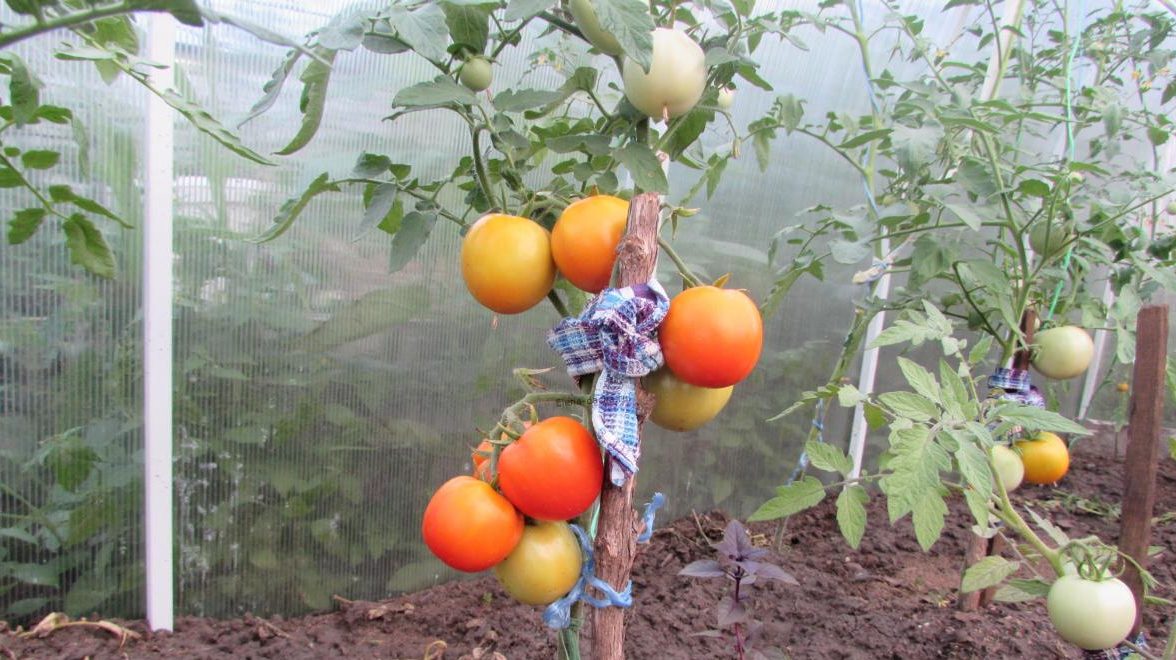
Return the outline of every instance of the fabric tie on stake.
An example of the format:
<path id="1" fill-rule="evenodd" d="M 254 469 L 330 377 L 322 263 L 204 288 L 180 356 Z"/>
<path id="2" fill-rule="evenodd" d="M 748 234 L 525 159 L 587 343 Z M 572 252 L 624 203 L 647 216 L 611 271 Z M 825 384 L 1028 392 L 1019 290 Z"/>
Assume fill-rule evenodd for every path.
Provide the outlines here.
<path id="1" fill-rule="evenodd" d="M 669 300 L 660 284 L 652 280 L 647 284 L 605 290 L 590 302 L 579 317 L 564 319 L 547 334 L 547 342 L 566 363 L 569 376 L 576 378 L 590 373 L 601 372 L 595 387 L 592 409 L 592 422 L 599 442 L 612 458 L 609 479 L 618 486 L 638 470 L 639 444 L 635 380 L 662 366 L 664 359 L 655 333 L 668 312 Z"/>
<path id="2" fill-rule="evenodd" d="M 595 562 L 591 537 L 578 525 L 571 523 L 570 527 L 576 536 L 580 545 L 583 559 L 580 577 L 568 594 L 547 606 L 542 616 L 545 625 L 553 629 L 566 629 L 571 623 L 571 608 L 574 603 L 581 600 L 595 608 L 614 607 L 626 608 L 632 606 L 632 584 L 631 579 L 622 591 L 618 592 L 594 574 Z M 665 504 L 665 496 L 657 491 L 645 508 L 643 518 L 645 529 L 637 539 L 638 544 L 648 542 L 652 532 L 656 510 Z M 603 598 L 597 598 L 588 593 L 589 586 L 603 593 Z"/>

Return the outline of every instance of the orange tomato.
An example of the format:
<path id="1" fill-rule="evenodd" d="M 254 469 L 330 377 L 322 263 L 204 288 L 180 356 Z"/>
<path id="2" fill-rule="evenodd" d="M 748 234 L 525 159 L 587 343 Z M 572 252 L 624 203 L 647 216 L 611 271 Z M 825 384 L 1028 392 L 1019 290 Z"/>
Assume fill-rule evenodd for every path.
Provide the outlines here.
<path id="1" fill-rule="evenodd" d="M 598 293 L 608 286 L 616 257 L 616 250 L 622 236 L 627 221 L 629 202 L 610 195 L 595 195 L 574 202 L 564 209 L 553 228 L 551 237 L 552 253 L 558 270 L 575 286 L 590 293 Z"/>
<path id="2" fill-rule="evenodd" d="M 1015 448 L 1019 451 L 1025 468 L 1024 482 L 1041 485 L 1055 483 L 1063 477 L 1068 470 L 1070 459 L 1067 445 L 1058 435 L 1048 432 L 1039 432 L 1034 438 L 1016 441 Z"/>
<path id="3" fill-rule="evenodd" d="M 523 533 L 524 521 L 522 516 L 508 500 L 483 481 L 464 475 L 449 480 L 434 493 L 425 510 L 422 525 L 422 535 L 427 547 L 447 565 L 461 571 L 476 572 L 491 568 L 503 560 L 516 547 Z"/>
<path id="4" fill-rule="evenodd" d="M 762 349 L 763 331 L 762 318 L 756 305 L 744 291 L 723 289 L 713 286 L 700 286 L 687 289 L 675 296 L 671 301 L 668 313 L 659 330 L 659 339 L 667 367 L 682 381 L 700 387 L 721 388 L 733 385 L 744 379 L 754 368 Z"/>
<path id="5" fill-rule="evenodd" d="M 507 499 L 526 515 L 539 520 L 558 521 L 573 518 L 588 509 L 599 494 L 603 477 L 603 463 L 601 453 L 595 439 L 581 423 L 571 417 L 552 417 L 536 423 L 517 440 L 503 449 L 498 459 L 499 485 Z"/>
<path id="6" fill-rule="evenodd" d="M 550 234 L 545 228 L 527 218 L 501 214 L 487 214 L 474 223 L 464 237 L 461 252 L 462 276 L 467 288 L 478 302 L 499 314 L 513 314 L 526 311 L 543 299 L 552 288 L 556 272 L 551 252 Z"/>

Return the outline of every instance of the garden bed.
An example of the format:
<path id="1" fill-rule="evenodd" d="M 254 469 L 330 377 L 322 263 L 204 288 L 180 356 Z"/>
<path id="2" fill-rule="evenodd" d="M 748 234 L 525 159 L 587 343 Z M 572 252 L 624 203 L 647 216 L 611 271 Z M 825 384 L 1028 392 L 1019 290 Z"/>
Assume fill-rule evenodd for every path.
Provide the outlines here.
<path id="1" fill-rule="evenodd" d="M 919 551 L 908 521 L 888 527 L 883 499 L 875 496 L 870 505 L 870 525 L 860 550 L 852 552 L 838 534 L 831 501 L 790 519 L 771 558 L 795 576 L 801 585 L 755 584 L 755 616 L 766 624 L 765 639 L 795 658 L 1065 658 L 1082 656 L 1053 633 L 1042 601 L 1018 605 L 997 604 L 978 612 L 958 612 L 954 603 L 970 517 L 957 501 L 944 536 L 928 554 Z M 89 628 L 60 629 L 43 639 L 23 639 L 4 627 L 0 642 L 0 658 L 121 658 L 125 657 L 262 658 L 492 658 L 496 652 L 507 658 L 553 658 L 554 635 L 541 625 L 537 610 L 512 603 L 489 574 L 377 603 L 338 600 L 338 611 L 295 618 L 216 620 L 180 617 L 174 633 L 151 634 L 142 621 L 119 622 L 142 636 L 123 645 L 108 632 Z M 639 555 L 634 572 L 635 605 L 628 619 L 627 658 L 689 658 L 734 656 L 726 642 L 693 635 L 714 623 L 714 604 L 727 584 L 718 580 L 693 580 L 676 575 L 686 563 L 710 556 L 707 540 L 719 538 L 727 518 L 719 511 L 684 518 L 659 528 Z M 1112 542 L 1118 534 L 1117 512 L 1122 490 L 1122 459 L 1113 457 L 1110 439 L 1079 442 L 1069 475 L 1056 487 L 1025 487 L 1017 494 L 1051 513 L 1054 522 L 1073 537 L 1094 533 Z M 1176 461 L 1161 460 L 1152 544 L 1163 548 L 1151 567 L 1164 589 L 1157 595 L 1174 598 L 1176 534 Z M 1174 611 L 1151 606 L 1144 618 L 1153 649 L 1161 647 Z M 752 525 L 757 541 L 771 543 L 779 527 L 773 524 Z"/>

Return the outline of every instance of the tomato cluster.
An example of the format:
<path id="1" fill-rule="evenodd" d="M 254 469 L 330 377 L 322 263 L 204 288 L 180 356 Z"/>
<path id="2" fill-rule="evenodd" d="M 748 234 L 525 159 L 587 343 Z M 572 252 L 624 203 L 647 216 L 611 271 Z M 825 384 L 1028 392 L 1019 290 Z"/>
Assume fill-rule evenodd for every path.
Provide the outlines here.
<path id="1" fill-rule="evenodd" d="M 446 564 L 460 571 L 478 572 L 492 567 L 506 590 L 520 602 L 537 605 L 551 603 L 570 590 L 579 576 L 582 559 L 577 539 L 566 521 L 586 511 L 598 497 L 603 479 L 603 459 L 594 438 L 580 422 L 569 417 L 552 417 L 528 426 L 518 439 L 501 448 L 497 461 L 497 475 L 490 474 L 490 458 L 496 447 L 486 438 L 473 454 L 475 476 L 457 476 L 440 487 L 429 501 L 423 517 L 422 534 L 427 547 Z M 496 476 L 498 490 L 490 485 Z"/>

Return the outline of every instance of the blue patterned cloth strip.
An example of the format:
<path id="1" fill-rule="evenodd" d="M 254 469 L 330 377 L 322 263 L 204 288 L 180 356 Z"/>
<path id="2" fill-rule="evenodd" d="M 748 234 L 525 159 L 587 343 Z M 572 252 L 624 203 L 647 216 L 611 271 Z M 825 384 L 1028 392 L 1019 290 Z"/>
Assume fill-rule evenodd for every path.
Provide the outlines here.
<path id="1" fill-rule="evenodd" d="M 1131 647 L 1124 645 L 1115 648 L 1100 650 L 1086 650 L 1083 655 L 1084 660 L 1126 660 L 1133 657 L 1140 657 Z M 1141 631 L 1132 642 L 1135 646 L 1146 650 L 1148 646 L 1145 634 Z"/>
<path id="2" fill-rule="evenodd" d="M 1026 405 L 1041 408 L 1045 408 L 1045 400 L 1039 389 L 1030 383 L 1030 371 L 1008 368 L 999 368 L 988 378 L 988 385 L 991 390 L 998 390 L 989 395 L 995 398 L 1013 401 Z"/>
<path id="3" fill-rule="evenodd" d="M 565 360 L 568 374 L 573 378 L 601 371 L 596 384 L 592 409 L 592 420 L 598 441 L 611 457 L 609 479 L 618 486 L 638 470 L 639 448 L 638 425 L 636 414 L 636 380 L 663 365 L 663 357 L 655 333 L 668 312 L 669 300 L 659 283 L 652 279 L 651 283 L 616 289 L 607 289 L 591 301 L 578 318 L 565 318 L 547 334 L 547 343 Z"/>

